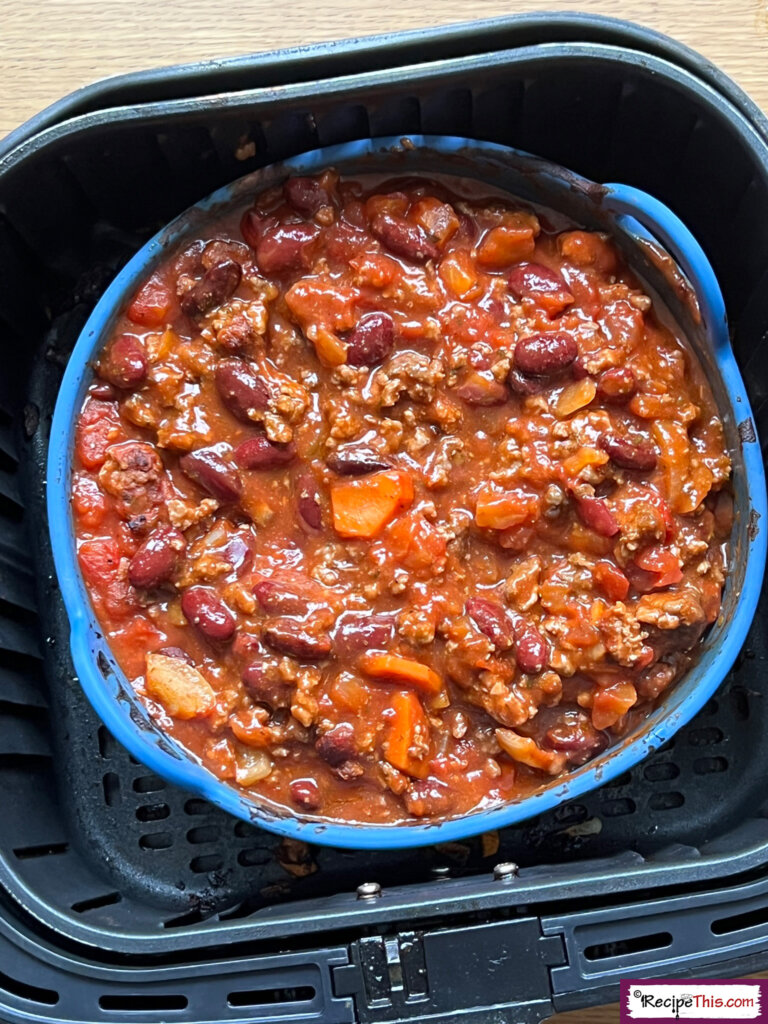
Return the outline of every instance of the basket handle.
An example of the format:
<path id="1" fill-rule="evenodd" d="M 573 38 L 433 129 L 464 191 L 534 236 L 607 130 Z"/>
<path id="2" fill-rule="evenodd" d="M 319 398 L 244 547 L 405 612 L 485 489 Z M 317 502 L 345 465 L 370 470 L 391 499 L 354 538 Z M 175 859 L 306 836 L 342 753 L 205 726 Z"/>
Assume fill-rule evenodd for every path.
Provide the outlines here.
<path id="1" fill-rule="evenodd" d="M 665 205 L 645 192 L 628 185 L 610 183 L 605 185 L 607 193 L 603 201 L 604 208 L 614 214 L 619 225 L 630 234 L 650 242 L 661 243 L 686 276 L 694 291 L 705 326 L 709 329 L 716 351 L 730 346 L 726 312 L 723 296 L 712 266 L 697 240 L 681 220 Z"/>

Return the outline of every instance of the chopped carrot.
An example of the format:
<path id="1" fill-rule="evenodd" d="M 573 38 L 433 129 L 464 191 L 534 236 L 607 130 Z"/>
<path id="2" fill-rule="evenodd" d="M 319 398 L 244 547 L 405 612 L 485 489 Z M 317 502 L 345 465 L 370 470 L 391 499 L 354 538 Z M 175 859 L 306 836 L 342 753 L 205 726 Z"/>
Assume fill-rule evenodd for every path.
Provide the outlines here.
<path id="1" fill-rule="evenodd" d="M 414 495 L 412 478 L 406 473 L 398 470 L 389 470 L 350 480 L 336 481 L 331 487 L 331 499 L 334 527 L 340 536 L 350 538 L 373 538 L 387 524 L 400 509 L 407 507 L 412 503 Z"/>
<path id="2" fill-rule="evenodd" d="M 596 563 L 593 573 L 595 581 L 606 596 L 612 601 L 623 601 L 627 596 L 629 589 L 629 581 L 624 573 L 610 561 L 604 560 Z"/>
<path id="3" fill-rule="evenodd" d="M 335 367 L 346 363 L 347 357 L 346 345 L 334 333 L 319 325 L 314 340 L 314 345 L 318 358 L 323 365 L 329 367 Z"/>
<path id="4" fill-rule="evenodd" d="M 488 232 L 478 247 L 476 256 L 478 264 L 487 269 L 496 270 L 502 269 L 531 256 L 535 250 L 534 230 L 530 227 L 499 225 Z"/>
<path id="5" fill-rule="evenodd" d="M 431 750 L 429 725 L 426 714 L 417 695 L 412 692 L 399 692 L 394 695 L 392 700 L 393 716 L 384 745 L 384 751 L 387 761 L 397 769 L 413 777 L 423 779 L 428 775 Z"/>
<path id="6" fill-rule="evenodd" d="M 452 206 L 433 197 L 423 197 L 415 202 L 410 209 L 408 217 L 422 228 L 426 233 L 439 247 L 443 247 L 459 228 L 459 221 Z"/>
<path id="7" fill-rule="evenodd" d="M 409 199 L 403 192 L 393 192 L 392 193 L 374 194 L 365 201 L 365 216 L 371 222 L 379 215 L 386 214 L 397 216 L 404 216 L 409 207 Z"/>
<path id="8" fill-rule="evenodd" d="M 617 264 L 616 253 L 610 241 L 597 233 L 580 230 L 562 233 L 558 239 L 558 247 L 562 255 L 569 261 L 577 266 L 584 267 L 593 267 L 602 273 L 609 274 L 615 271 Z"/>
<path id="9" fill-rule="evenodd" d="M 478 285 L 478 277 L 470 255 L 464 250 L 460 249 L 447 255 L 440 263 L 438 270 L 439 275 L 443 283 L 452 294 L 459 298 L 475 298 L 480 292 Z"/>
<path id="10" fill-rule="evenodd" d="M 519 491 L 499 492 L 486 484 L 480 490 L 477 496 L 475 519 L 478 527 L 503 530 L 536 520 L 540 515 L 541 502 L 538 496 Z"/>
<path id="11" fill-rule="evenodd" d="M 424 693 L 430 695 L 439 693 L 443 685 L 441 678 L 435 671 L 418 661 L 397 655 L 372 652 L 367 652 L 361 657 L 360 668 L 371 677 L 407 684 Z"/>

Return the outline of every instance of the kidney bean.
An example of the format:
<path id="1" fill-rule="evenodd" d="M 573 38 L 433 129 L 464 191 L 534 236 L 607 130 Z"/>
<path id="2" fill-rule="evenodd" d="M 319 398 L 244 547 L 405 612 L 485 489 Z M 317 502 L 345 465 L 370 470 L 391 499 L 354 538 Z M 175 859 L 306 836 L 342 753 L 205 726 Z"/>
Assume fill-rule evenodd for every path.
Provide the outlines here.
<path id="1" fill-rule="evenodd" d="M 541 380 L 534 377 L 529 377 L 522 373 L 517 367 L 513 366 L 509 371 L 507 378 L 507 382 L 511 390 L 518 395 L 525 396 L 539 393 L 543 386 Z"/>
<path id="2" fill-rule="evenodd" d="M 276 228 L 265 233 L 258 242 L 256 248 L 256 261 L 261 272 L 267 274 L 279 273 L 290 270 L 307 269 L 310 263 L 312 244 L 319 235 L 318 226 L 306 224 L 296 224 Z"/>
<path id="3" fill-rule="evenodd" d="M 422 229 L 401 217 L 386 213 L 382 213 L 375 217 L 371 225 L 372 233 L 395 255 L 420 263 L 430 259 L 439 259 L 440 251 L 427 237 Z"/>
<path id="4" fill-rule="evenodd" d="M 97 368 L 98 375 L 115 387 L 121 389 L 132 389 L 145 381 L 147 374 L 148 364 L 146 354 L 138 338 L 129 334 L 122 334 L 109 346 L 105 358 L 101 360 Z"/>
<path id="5" fill-rule="evenodd" d="M 602 732 L 596 730 L 587 714 L 583 712 L 567 711 L 561 713 L 561 720 L 547 730 L 543 739 L 543 745 L 550 749 L 565 752 L 569 762 L 577 765 L 585 762 L 608 746 L 608 737 Z"/>
<path id="6" fill-rule="evenodd" d="M 598 379 L 597 389 L 598 397 L 607 403 L 622 404 L 628 401 L 636 392 L 637 384 L 634 373 L 628 368 L 614 367 L 603 372 Z"/>
<path id="7" fill-rule="evenodd" d="M 295 458 L 296 450 L 293 442 L 283 443 L 272 442 L 265 436 L 257 436 L 241 443 L 234 451 L 234 459 L 241 468 L 248 470 L 267 470 L 287 465 Z"/>
<path id="8" fill-rule="evenodd" d="M 526 674 L 539 674 L 546 665 L 549 657 L 549 647 L 539 631 L 533 626 L 528 625 L 524 627 L 518 635 L 515 644 L 515 656 L 518 668 Z"/>
<path id="9" fill-rule="evenodd" d="M 501 604 L 495 601 L 480 597 L 472 597 L 466 603 L 466 612 L 475 622 L 482 633 L 490 639 L 499 650 L 507 650 L 512 646 L 514 641 L 512 624 Z"/>
<path id="10" fill-rule="evenodd" d="M 309 811 L 317 810 L 321 805 L 322 801 L 319 787 L 316 781 L 311 778 L 304 778 L 291 781 L 289 788 L 291 797 L 295 803 L 303 809 Z"/>
<path id="11" fill-rule="evenodd" d="M 225 642 L 232 638 L 236 627 L 236 620 L 233 614 L 217 596 L 212 588 L 201 586 L 193 586 L 183 592 L 181 599 L 181 608 L 186 617 L 207 640 Z"/>
<path id="12" fill-rule="evenodd" d="M 240 223 L 240 230 L 246 243 L 250 248 L 255 250 L 267 233 L 274 230 L 278 223 L 277 218 L 260 214 L 254 209 L 249 209 L 243 216 Z"/>
<path id="13" fill-rule="evenodd" d="M 365 315 L 360 319 L 351 333 L 345 339 L 347 347 L 346 362 L 352 366 L 373 366 L 383 361 L 390 353 L 394 345 L 394 322 L 388 314 L 380 312 L 374 312 Z"/>
<path id="14" fill-rule="evenodd" d="M 536 334 L 522 340 L 516 346 L 514 356 L 515 367 L 525 374 L 535 376 L 549 376 L 562 370 L 572 364 L 578 355 L 578 347 L 574 338 L 566 334 L 553 332 Z"/>
<path id="15" fill-rule="evenodd" d="M 184 535 L 178 530 L 170 526 L 161 526 L 140 546 L 130 561 L 128 572 L 129 581 L 133 587 L 148 589 L 157 587 L 170 580 L 177 568 L 179 559 L 187 547 Z"/>
<path id="16" fill-rule="evenodd" d="M 192 318 L 200 317 L 220 306 L 232 296 L 240 283 L 242 276 L 242 269 L 240 264 L 230 259 L 226 259 L 207 270 L 202 279 L 181 297 L 180 305 L 183 313 Z"/>
<path id="17" fill-rule="evenodd" d="M 169 646 L 159 650 L 157 653 L 167 657 L 175 658 L 183 661 L 190 665 L 194 665 L 194 660 L 186 651 L 176 646 Z"/>
<path id="18" fill-rule="evenodd" d="M 179 461 L 179 466 L 187 476 L 214 497 L 225 503 L 234 503 L 240 498 L 242 491 L 242 482 L 237 472 L 222 456 L 219 449 L 227 446 L 219 445 L 213 447 L 200 449 L 182 456 Z"/>
<path id="19" fill-rule="evenodd" d="M 577 513 L 583 524 L 603 537 L 614 537 L 619 531 L 619 525 L 605 501 L 601 498 L 589 496 L 573 496 Z"/>
<path id="20" fill-rule="evenodd" d="M 283 186 L 283 194 L 290 205 L 305 217 L 312 217 L 321 207 L 331 205 L 331 197 L 328 191 L 317 178 L 307 177 L 290 177 Z"/>
<path id="21" fill-rule="evenodd" d="M 280 579 L 271 578 L 260 580 L 253 588 L 256 597 L 263 610 L 270 615 L 306 615 L 309 609 L 309 600 L 299 593 L 286 590 L 284 582 Z"/>
<path id="22" fill-rule="evenodd" d="M 507 280 L 509 289 L 516 301 L 528 296 L 541 305 L 550 317 L 558 316 L 566 307 L 574 302 L 574 297 L 560 274 L 540 264 L 527 262 L 520 264 L 512 269 Z"/>
<path id="23" fill-rule="evenodd" d="M 492 376 L 479 373 L 472 373 L 466 381 L 456 389 L 456 393 L 460 399 L 470 406 L 490 407 L 504 404 L 510 396 L 505 385 L 495 380 Z"/>
<path id="24" fill-rule="evenodd" d="M 219 396 L 230 412 L 237 418 L 245 422 L 251 422 L 255 414 L 267 409 L 270 397 L 269 389 L 263 379 L 254 372 L 244 360 L 236 358 L 227 358 L 219 361 L 215 367 L 214 379 Z"/>
<path id="25" fill-rule="evenodd" d="M 636 441 L 613 434 L 602 434 L 598 440 L 599 447 L 610 456 L 611 460 L 619 467 L 632 470 L 649 471 L 653 470 L 657 464 L 657 456 L 650 444 L 643 441 Z"/>
<path id="26" fill-rule="evenodd" d="M 368 650 L 386 650 L 394 637 L 395 627 L 394 615 L 383 613 L 371 615 L 367 612 L 346 611 L 337 619 L 333 641 L 334 651 L 338 658 L 349 659 Z"/>
<path id="27" fill-rule="evenodd" d="M 353 759 L 358 755 L 354 740 L 354 729 L 349 723 L 340 723 L 318 738 L 315 747 L 320 757 L 333 767 L 340 765 L 346 761 Z"/>
<path id="28" fill-rule="evenodd" d="M 326 635 L 316 635 L 311 633 L 298 621 L 288 618 L 277 618 L 270 621 L 265 627 L 263 633 L 264 642 L 275 651 L 303 660 L 317 660 L 325 658 L 331 652 L 331 645 L 330 638 Z"/>
<path id="29" fill-rule="evenodd" d="M 244 667 L 241 674 L 242 683 L 249 695 L 255 700 L 268 705 L 273 708 L 284 706 L 290 702 L 291 684 L 282 680 L 274 665 L 270 664 L 262 658 L 257 658 Z"/>
<path id="30" fill-rule="evenodd" d="M 253 551 L 249 542 L 248 534 L 235 533 L 220 550 L 222 558 L 230 564 L 238 579 L 251 568 L 253 561 Z"/>
<path id="31" fill-rule="evenodd" d="M 118 397 L 118 390 L 111 384 L 104 380 L 95 380 L 90 388 L 89 393 L 94 398 L 104 401 L 116 401 Z"/>
<path id="32" fill-rule="evenodd" d="M 322 512 L 315 480 L 309 473 L 304 473 L 297 480 L 297 508 L 300 521 L 312 530 L 319 530 L 322 526 Z"/>
<path id="33" fill-rule="evenodd" d="M 335 473 L 346 476 L 362 475 L 390 468 L 390 463 L 374 450 L 363 445 L 350 444 L 341 446 L 330 453 L 326 458 L 326 465 Z"/>

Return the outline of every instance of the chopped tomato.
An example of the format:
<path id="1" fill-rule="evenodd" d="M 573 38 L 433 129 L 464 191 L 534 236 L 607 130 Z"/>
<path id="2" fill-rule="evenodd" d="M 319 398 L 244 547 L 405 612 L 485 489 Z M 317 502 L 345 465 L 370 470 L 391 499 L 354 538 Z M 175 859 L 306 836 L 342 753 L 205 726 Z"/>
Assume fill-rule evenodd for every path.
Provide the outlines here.
<path id="1" fill-rule="evenodd" d="M 147 327 L 157 327 L 163 325 L 169 317 L 173 304 L 173 296 L 168 286 L 157 275 L 153 275 L 145 285 L 137 293 L 127 310 L 127 317 L 134 323 Z"/>
<path id="2" fill-rule="evenodd" d="M 613 563 L 606 560 L 595 563 L 594 579 L 605 595 L 612 601 L 623 601 L 628 595 L 630 583 L 625 574 Z"/>
<path id="3" fill-rule="evenodd" d="M 83 526 L 91 528 L 98 527 L 103 520 L 107 510 L 107 500 L 97 483 L 92 477 L 83 476 L 77 478 L 73 486 L 72 506 L 76 516 Z"/>
<path id="4" fill-rule="evenodd" d="M 659 589 L 676 584 L 682 580 L 683 576 L 680 560 L 673 552 L 666 548 L 659 546 L 643 549 L 635 558 L 635 562 L 638 567 L 655 575 L 654 589 Z"/>
<path id="5" fill-rule="evenodd" d="M 446 563 L 446 537 L 419 513 L 412 513 L 401 517 L 387 528 L 383 546 L 384 554 L 390 553 L 407 568 L 417 570 L 433 567 L 438 568 Z"/>
<path id="6" fill-rule="evenodd" d="M 98 469 L 104 464 L 108 447 L 125 439 L 125 434 L 119 421 L 117 408 L 111 404 L 90 400 L 84 408 L 77 425 L 75 447 L 78 458 L 86 469 Z"/>
<path id="7" fill-rule="evenodd" d="M 596 729 L 601 730 L 614 726 L 619 720 L 637 701 L 637 693 L 634 685 L 628 681 L 621 681 L 599 690 L 595 694 L 592 706 L 592 723 Z"/>
<path id="8" fill-rule="evenodd" d="M 115 578 L 119 568 L 121 556 L 121 551 L 116 541 L 110 538 L 85 541 L 81 544 L 78 550 L 78 558 L 83 576 L 87 583 L 99 589 L 104 588 L 109 581 Z"/>

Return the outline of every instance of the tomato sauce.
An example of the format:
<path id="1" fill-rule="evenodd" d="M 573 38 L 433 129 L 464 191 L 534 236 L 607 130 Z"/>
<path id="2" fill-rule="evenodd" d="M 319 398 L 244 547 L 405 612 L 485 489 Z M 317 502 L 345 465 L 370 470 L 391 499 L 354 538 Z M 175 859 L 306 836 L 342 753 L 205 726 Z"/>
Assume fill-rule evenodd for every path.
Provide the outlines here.
<path id="1" fill-rule="evenodd" d="M 72 501 L 80 567 L 103 630 L 121 667 L 158 722 L 221 779 L 298 813 L 339 820 L 384 823 L 451 816 L 519 798 L 595 756 L 646 716 L 689 665 L 702 633 L 719 613 L 732 515 L 729 460 L 715 403 L 700 367 L 605 235 L 558 225 L 510 199 L 478 197 L 433 180 L 345 181 L 331 170 L 315 178 L 293 178 L 219 220 L 166 259 L 129 301 L 102 353 L 77 425 Z"/>

